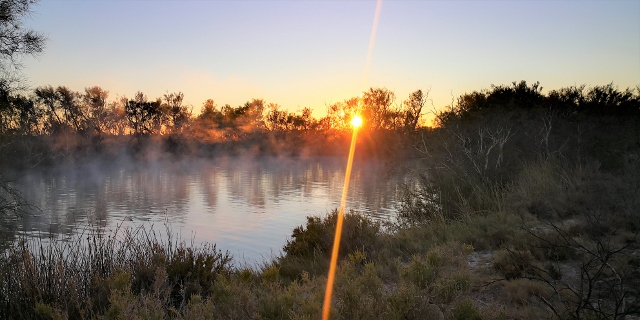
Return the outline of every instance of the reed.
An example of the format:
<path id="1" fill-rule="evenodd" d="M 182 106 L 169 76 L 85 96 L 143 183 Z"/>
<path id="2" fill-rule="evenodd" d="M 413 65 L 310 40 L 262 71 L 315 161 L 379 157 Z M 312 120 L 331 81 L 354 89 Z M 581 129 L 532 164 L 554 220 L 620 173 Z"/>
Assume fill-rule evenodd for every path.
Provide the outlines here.
<path id="1" fill-rule="evenodd" d="M 49 318 L 60 315 L 70 318 L 90 318 L 110 312 L 117 308 L 116 292 L 129 292 L 140 295 L 147 295 L 158 298 L 165 313 L 183 309 L 194 295 L 208 296 L 211 292 L 211 285 L 217 274 L 231 271 L 231 256 L 216 249 L 216 245 L 189 246 L 183 241 L 175 240 L 169 228 L 164 241 L 152 228 L 120 226 L 107 235 L 96 227 L 88 227 L 82 232 L 68 239 L 56 238 L 36 238 L 22 239 L 11 244 L 0 256 L 0 318 L 11 319 L 31 319 L 40 317 Z"/>

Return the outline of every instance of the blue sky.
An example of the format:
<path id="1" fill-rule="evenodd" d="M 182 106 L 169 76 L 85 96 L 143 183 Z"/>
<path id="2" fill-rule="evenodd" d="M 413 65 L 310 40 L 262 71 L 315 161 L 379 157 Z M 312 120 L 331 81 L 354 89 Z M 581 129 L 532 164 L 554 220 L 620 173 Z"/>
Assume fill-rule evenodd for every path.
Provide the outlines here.
<path id="1" fill-rule="evenodd" d="M 237 106 L 253 98 L 261 98 L 293 111 L 306 107 L 312 108 L 316 116 L 323 115 L 328 105 L 357 95 L 368 87 L 385 87 L 395 92 L 398 104 L 416 89 L 429 89 L 435 109 L 451 104 L 452 98 L 468 92 L 515 81 L 539 82 L 547 90 L 573 85 L 600 85 L 612 82 L 622 88 L 640 86 L 640 0 L 581 1 L 383 1 L 367 79 L 364 83 L 365 65 L 376 6 L 376 1 L 79 1 L 40 0 L 27 25 L 48 35 L 47 48 L 38 58 L 26 58 L 24 73 L 32 87 L 44 85 L 63 85 L 77 91 L 96 85 L 110 91 L 110 99 L 142 92 L 152 99 L 169 92 L 182 91 L 196 114 L 205 99 L 214 99 L 219 106 L 226 104 Z"/>

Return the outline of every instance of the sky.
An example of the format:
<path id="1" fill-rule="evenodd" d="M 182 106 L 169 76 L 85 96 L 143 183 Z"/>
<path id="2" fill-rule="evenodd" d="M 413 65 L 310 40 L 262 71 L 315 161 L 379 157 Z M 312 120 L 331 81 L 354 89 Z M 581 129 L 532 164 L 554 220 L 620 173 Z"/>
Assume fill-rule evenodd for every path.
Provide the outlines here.
<path id="1" fill-rule="evenodd" d="M 369 52 L 377 1 L 211 1 L 40 0 L 25 25 L 46 34 L 48 40 L 44 52 L 37 57 L 24 59 L 23 73 L 32 88 L 45 85 L 66 86 L 77 92 L 96 85 L 108 90 L 110 101 L 124 96 L 131 98 L 140 90 L 152 100 L 167 93 L 182 92 L 196 115 L 206 99 L 212 99 L 219 105 L 239 106 L 255 98 L 278 105 L 293 112 L 309 106 L 317 117 L 324 116 L 329 105 L 356 96 L 371 87 L 383 87 L 395 92 L 397 105 L 418 89 L 429 91 L 429 110 L 441 109 L 465 93 L 523 80 L 532 83 L 539 81 L 544 91 L 575 85 L 604 85 L 612 82 L 621 89 L 640 85 L 640 0 L 512 1 L 382 1 L 374 41 Z M 369 54 L 369 69 L 364 68 Z"/>

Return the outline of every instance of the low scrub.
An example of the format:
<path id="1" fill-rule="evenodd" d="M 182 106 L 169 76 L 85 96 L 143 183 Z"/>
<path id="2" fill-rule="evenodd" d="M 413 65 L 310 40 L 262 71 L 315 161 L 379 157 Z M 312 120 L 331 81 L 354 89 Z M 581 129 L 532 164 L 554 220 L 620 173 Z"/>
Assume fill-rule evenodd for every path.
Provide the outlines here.
<path id="1" fill-rule="evenodd" d="M 184 309 L 194 295 L 205 297 L 210 295 L 217 275 L 231 272 L 231 256 L 216 249 L 215 245 L 192 248 L 181 242 L 171 241 L 171 234 L 166 242 L 157 238 L 154 232 L 141 228 L 118 228 L 113 234 L 105 235 L 90 229 L 70 240 L 52 239 L 23 240 L 15 243 L 5 250 L 0 258 L 0 290 L 3 294 L 0 300 L 0 317 L 8 319 L 28 319 L 40 317 L 51 318 L 58 314 L 64 314 L 71 318 L 89 318 L 101 315 L 128 317 L 132 315 L 131 302 L 137 301 L 150 312 L 169 315 Z"/>
<path id="2" fill-rule="evenodd" d="M 314 275 L 327 273 L 335 234 L 338 211 L 334 210 L 331 214 L 324 217 L 313 216 L 307 217 L 306 226 L 300 226 L 294 229 L 291 238 L 283 248 L 284 255 L 278 258 L 275 263 L 280 267 L 281 274 L 292 279 L 299 278 L 304 271 Z M 381 229 L 380 224 L 353 212 L 349 212 L 344 215 L 339 254 L 339 260 L 356 251 L 361 251 L 374 256 L 381 248 Z"/>

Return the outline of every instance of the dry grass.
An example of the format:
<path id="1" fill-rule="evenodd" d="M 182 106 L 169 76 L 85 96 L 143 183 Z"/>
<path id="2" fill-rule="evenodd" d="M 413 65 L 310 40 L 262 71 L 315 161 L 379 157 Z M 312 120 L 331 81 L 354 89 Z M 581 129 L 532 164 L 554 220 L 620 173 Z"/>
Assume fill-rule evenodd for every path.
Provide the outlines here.
<path id="1" fill-rule="evenodd" d="M 155 312 L 170 314 L 185 307 L 193 294 L 209 295 L 216 275 L 230 272 L 230 256 L 217 250 L 215 245 L 194 248 L 173 240 L 170 233 L 167 241 L 160 240 L 154 232 L 141 228 L 118 228 L 114 233 L 106 235 L 98 233 L 93 229 L 88 229 L 71 239 L 30 239 L 16 242 L 3 252 L 0 262 L 0 290 L 3 294 L 0 303 L 0 314 L 1 318 L 30 319 L 45 313 L 66 315 L 70 318 L 86 318 L 107 314 L 127 314 L 131 301 L 137 301 Z"/>

